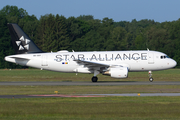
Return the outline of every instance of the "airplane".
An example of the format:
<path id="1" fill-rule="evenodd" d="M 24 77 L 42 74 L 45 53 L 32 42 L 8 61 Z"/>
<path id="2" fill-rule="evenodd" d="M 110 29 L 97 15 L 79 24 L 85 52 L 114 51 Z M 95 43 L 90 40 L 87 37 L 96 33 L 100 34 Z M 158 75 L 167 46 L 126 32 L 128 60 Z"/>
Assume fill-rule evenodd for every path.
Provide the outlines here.
<path id="1" fill-rule="evenodd" d="M 155 51 L 150 51 L 149 49 L 145 50 L 129 51 L 104 51 L 78 52 L 63 50 L 56 52 L 49 52 L 47 53 L 38 48 L 35 44 L 21 28 L 17 24 L 13 23 L 7 23 L 10 32 L 11 38 L 16 54 L 14 55 L 6 56 L 4 59 L 9 62 L 15 63 L 23 66 L 27 66 L 41 69 L 42 70 L 47 70 L 61 72 L 87 73 L 91 73 L 94 74 L 92 78 L 92 82 L 97 82 L 98 80 L 97 74 L 109 75 L 113 78 L 128 78 L 128 72 L 137 71 L 149 71 L 149 81 L 152 82 L 153 80 L 152 75 L 152 71 L 163 70 L 175 67 L 177 65 L 176 61 L 170 58 L 165 54 L 161 52 Z"/>

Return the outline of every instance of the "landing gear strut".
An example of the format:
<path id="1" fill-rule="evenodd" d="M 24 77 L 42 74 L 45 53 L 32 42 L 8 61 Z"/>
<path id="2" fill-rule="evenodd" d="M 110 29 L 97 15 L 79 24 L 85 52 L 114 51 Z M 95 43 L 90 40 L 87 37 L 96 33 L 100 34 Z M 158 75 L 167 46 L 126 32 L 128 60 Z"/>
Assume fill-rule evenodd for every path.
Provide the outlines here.
<path id="1" fill-rule="evenodd" d="M 153 82 L 152 73 L 152 71 L 149 71 L 149 81 L 152 82 Z"/>
<path id="2" fill-rule="evenodd" d="M 92 82 L 97 82 L 98 78 L 99 77 L 93 76 L 92 78 Z"/>

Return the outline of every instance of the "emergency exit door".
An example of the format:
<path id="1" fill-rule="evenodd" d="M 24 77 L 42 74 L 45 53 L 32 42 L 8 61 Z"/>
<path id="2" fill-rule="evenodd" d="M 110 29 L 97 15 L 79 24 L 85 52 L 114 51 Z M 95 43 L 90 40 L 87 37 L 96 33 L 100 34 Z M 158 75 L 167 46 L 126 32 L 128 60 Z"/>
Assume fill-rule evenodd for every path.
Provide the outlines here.
<path id="1" fill-rule="evenodd" d="M 42 64 L 40 65 L 44 66 L 48 66 L 48 56 L 47 55 L 43 55 L 42 58 Z"/>

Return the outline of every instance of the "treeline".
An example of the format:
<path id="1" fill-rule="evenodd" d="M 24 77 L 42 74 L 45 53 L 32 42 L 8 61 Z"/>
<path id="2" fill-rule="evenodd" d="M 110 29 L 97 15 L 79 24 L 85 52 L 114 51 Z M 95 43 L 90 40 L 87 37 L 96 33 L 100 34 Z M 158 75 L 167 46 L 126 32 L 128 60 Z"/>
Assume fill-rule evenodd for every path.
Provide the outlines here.
<path id="1" fill-rule="evenodd" d="M 9 32 L 7 27 L 7 23 L 17 23 L 28 35 L 37 45 L 40 48 L 44 51 L 47 52 L 53 51 L 54 52 L 61 50 L 78 51 L 109 51 L 132 50 L 145 50 L 148 48 L 151 50 L 160 51 L 166 53 L 170 57 L 174 59 L 178 62 L 178 67 L 180 67 L 180 19 L 176 21 L 168 22 L 163 22 L 161 23 L 146 19 L 138 21 L 134 19 L 130 22 L 126 21 L 114 22 L 113 19 L 105 18 L 102 20 L 94 19 L 92 15 L 82 15 L 76 18 L 74 17 L 65 18 L 64 16 L 48 14 L 41 16 L 39 20 L 34 15 L 30 15 L 23 9 L 16 6 L 6 6 L 0 10 L 0 68 L 17 68 L 21 67 L 4 61 L 4 57 L 8 55 L 14 54 L 14 52 L 11 43 Z"/>

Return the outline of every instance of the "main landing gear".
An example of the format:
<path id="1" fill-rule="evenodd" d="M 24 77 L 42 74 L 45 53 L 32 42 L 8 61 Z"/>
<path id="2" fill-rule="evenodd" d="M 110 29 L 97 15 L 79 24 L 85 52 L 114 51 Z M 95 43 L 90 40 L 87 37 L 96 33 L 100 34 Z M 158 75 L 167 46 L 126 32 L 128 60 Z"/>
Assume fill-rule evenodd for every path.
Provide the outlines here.
<path id="1" fill-rule="evenodd" d="M 94 76 L 92 78 L 92 82 L 97 82 L 98 78 L 97 76 L 100 72 L 98 70 L 94 70 Z"/>
<path id="2" fill-rule="evenodd" d="M 152 82 L 153 82 L 152 73 L 152 71 L 149 71 L 149 81 Z"/>

